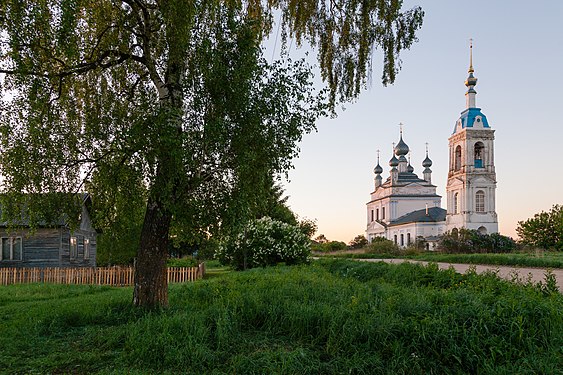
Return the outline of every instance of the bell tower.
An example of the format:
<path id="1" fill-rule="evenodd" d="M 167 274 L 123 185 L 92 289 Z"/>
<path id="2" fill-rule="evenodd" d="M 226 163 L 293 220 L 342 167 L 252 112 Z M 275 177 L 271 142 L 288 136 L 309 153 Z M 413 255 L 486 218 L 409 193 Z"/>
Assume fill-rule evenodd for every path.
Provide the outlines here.
<path id="1" fill-rule="evenodd" d="M 474 229 L 487 234 L 498 232 L 498 221 L 495 207 L 496 177 L 494 159 L 494 131 L 490 126 L 486 117 L 476 105 L 476 90 L 477 78 L 473 76 L 474 71 L 472 63 L 472 42 L 470 42 L 470 56 L 469 75 L 465 82 L 468 89 L 466 93 L 466 108 L 461 114 L 455 125 L 453 133 L 449 138 L 449 171 L 446 189 L 447 201 L 446 230 L 450 231 L 454 228 L 461 228 Z"/>

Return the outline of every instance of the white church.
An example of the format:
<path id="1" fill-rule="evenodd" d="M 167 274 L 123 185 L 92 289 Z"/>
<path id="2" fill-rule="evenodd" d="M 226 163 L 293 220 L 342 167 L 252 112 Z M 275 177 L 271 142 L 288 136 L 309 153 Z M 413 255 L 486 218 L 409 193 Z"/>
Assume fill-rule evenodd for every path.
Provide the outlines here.
<path id="1" fill-rule="evenodd" d="M 430 249 L 435 248 L 440 235 L 455 228 L 474 229 L 487 234 L 498 232 L 498 222 L 495 206 L 496 174 L 494 164 L 494 133 L 481 109 L 476 107 L 476 94 L 475 87 L 477 83 L 472 64 L 472 46 L 470 46 L 470 58 L 469 75 L 465 83 L 468 88 L 466 95 L 466 107 L 455 124 L 453 132 L 449 139 L 449 170 L 446 188 L 447 210 L 441 207 L 441 196 L 436 194 L 436 187 L 431 180 L 431 162 L 426 149 L 426 157 L 422 163 L 424 170 L 422 179 L 417 176 L 407 156 L 410 149 L 403 139 L 402 129 L 399 141 L 394 147 L 392 157 L 389 162 L 390 174 L 384 183 L 381 176 L 383 169 L 379 163 L 379 155 L 375 169 L 375 189 L 371 194 L 371 199 L 367 204 L 367 238 L 370 244 L 375 237 L 383 237 L 393 241 L 402 248 L 414 243 L 418 237 L 424 238 Z"/>

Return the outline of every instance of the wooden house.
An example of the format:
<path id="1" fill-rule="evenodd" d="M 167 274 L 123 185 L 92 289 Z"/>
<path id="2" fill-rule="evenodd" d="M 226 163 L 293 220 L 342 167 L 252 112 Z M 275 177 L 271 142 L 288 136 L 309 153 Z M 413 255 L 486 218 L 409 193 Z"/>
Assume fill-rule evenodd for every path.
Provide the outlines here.
<path id="1" fill-rule="evenodd" d="M 56 226 L 41 226 L 32 229 L 23 225 L 18 228 L 9 227 L 6 223 L 0 223 L 0 267 L 15 267 L 19 268 L 26 267 L 96 267 L 96 241 L 97 233 L 92 225 L 88 208 L 91 204 L 90 196 L 84 193 L 83 197 L 79 224 L 73 231 L 65 222 L 61 222 Z"/>

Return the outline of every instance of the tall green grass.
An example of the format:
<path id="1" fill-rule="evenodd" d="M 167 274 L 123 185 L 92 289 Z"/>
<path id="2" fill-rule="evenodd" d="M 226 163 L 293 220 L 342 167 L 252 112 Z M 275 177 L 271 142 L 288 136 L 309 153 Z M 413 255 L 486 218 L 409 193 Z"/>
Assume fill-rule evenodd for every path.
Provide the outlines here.
<path id="1" fill-rule="evenodd" d="M 501 280 L 493 274 L 481 276 L 471 272 L 462 276 L 450 270 L 440 271 L 434 266 L 366 264 L 342 260 L 316 262 L 313 266 L 283 267 L 228 274 L 195 283 L 170 286 L 170 308 L 164 311 L 143 312 L 130 307 L 131 290 L 96 287 L 72 287 L 39 285 L 0 287 L 0 371 L 10 372 L 139 373 L 229 373 L 253 374 L 273 373 L 301 374 L 314 373 L 449 374 L 467 373 L 510 374 L 563 373 L 563 297 L 548 285 L 515 285 Z"/>

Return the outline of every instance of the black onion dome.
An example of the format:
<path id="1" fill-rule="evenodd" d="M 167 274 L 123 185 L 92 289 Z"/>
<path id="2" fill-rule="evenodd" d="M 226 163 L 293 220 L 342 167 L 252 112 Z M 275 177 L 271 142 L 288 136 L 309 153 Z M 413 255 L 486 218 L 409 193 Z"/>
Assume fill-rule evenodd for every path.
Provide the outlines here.
<path id="1" fill-rule="evenodd" d="M 399 165 L 399 161 L 394 154 L 392 158 L 391 158 L 389 162 L 389 166 L 394 167 L 398 166 Z"/>
<path id="2" fill-rule="evenodd" d="M 377 174 L 381 174 L 383 171 L 382 167 L 379 164 L 379 162 L 376 167 L 374 169 L 374 173 Z"/>
<path id="3" fill-rule="evenodd" d="M 409 153 L 409 149 L 408 145 L 404 142 L 401 135 L 399 143 L 396 145 L 394 151 L 397 156 L 407 155 Z"/>
<path id="4" fill-rule="evenodd" d="M 432 164 L 431 158 L 430 160 L 428 156 L 425 156 L 427 157 L 423 160 L 422 165 L 423 167 L 427 168 L 433 165 Z"/>

